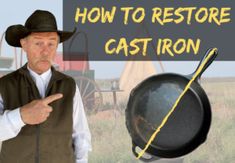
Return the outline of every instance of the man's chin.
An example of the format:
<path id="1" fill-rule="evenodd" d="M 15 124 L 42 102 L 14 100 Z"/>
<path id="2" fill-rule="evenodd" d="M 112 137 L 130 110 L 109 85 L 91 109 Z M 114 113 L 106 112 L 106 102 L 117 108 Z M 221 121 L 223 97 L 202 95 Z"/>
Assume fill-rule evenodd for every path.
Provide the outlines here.
<path id="1" fill-rule="evenodd" d="M 51 68 L 51 63 L 48 61 L 41 61 L 38 65 L 38 71 L 39 69 L 42 74 L 44 72 Z"/>

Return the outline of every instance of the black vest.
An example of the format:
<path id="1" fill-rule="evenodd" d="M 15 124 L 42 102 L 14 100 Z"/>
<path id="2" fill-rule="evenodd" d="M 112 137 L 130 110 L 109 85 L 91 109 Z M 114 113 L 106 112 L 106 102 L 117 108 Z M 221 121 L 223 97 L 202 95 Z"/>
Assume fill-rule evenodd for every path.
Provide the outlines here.
<path id="1" fill-rule="evenodd" d="M 0 163 L 75 163 L 74 151 L 72 142 L 73 120 L 72 116 L 73 110 L 73 99 L 76 89 L 75 82 L 72 78 L 57 71 L 52 66 L 52 76 L 46 91 L 46 97 L 56 93 L 63 93 L 63 98 L 53 102 L 49 105 L 54 109 L 46 121 L 38 125 L 25 125 L 21 130 L 19 134 L 14 138 L 7 140 L 2 143 L 2 147 L 0 155 Z M 40 99 L 41 98 L 38 90 L 30 75 L 26 65 L 25 66 L 1 78 L 0 79 L 0 93 L 3 99 L 4 110 L 12 110 L 22 106 L 36 99 Z"/>

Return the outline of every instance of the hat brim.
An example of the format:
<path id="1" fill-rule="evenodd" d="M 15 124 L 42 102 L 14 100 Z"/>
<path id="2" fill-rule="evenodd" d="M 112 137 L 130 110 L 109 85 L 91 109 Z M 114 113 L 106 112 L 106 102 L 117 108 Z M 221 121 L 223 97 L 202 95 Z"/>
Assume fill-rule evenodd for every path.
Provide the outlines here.
<path id="1" fill-rule="evenodd" d="M 7 29 L 5 33 L 5 38 L 7 43 L 12 46 L 17 47 L 21 47 L 20 40 L 21 39 L 29 35 L 30 33 L 35 32 L 57 32 L 60 38 L 60 43 L 65 41 L 69 39 L 76 31 L 76 27 L 72 32 L 68 31 L 52 30 L 45 29 L 35 30 L 30 30 L 25 27 L 25 26 L 18 24 L 20 25 L 13 25 L 7 28 Z"/>

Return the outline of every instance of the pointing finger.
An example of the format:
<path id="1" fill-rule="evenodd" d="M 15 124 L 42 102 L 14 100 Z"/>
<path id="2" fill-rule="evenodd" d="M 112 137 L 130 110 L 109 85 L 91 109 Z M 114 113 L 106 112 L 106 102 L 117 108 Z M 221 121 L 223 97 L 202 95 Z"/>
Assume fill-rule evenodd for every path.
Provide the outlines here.
<path id="1" fill-rule="evenodd" d="M 52 103 L 52 102 L 57 100 L 63 97 L 63 94 L 59 93 L 57 94 L 51 95 L 43 99 L 43 101 L 45 104 L 49 104 Z"/>

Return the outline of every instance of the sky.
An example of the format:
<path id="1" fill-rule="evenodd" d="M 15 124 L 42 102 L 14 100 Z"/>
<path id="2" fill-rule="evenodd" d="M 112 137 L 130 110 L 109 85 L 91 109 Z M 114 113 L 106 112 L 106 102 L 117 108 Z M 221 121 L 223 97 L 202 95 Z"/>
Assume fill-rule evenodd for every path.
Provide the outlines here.
<path id="1" fill-rule="evenodd" d="M 41 1 L 24 0 L 18 1 L 8 0 L 1 3 L 0 12 L 0 21 L 1 19 L 0 28 L 0 34 L 2 34 L 8 26 L 16 24 L 24 24 L 29 15 L 30 15 L 37 9 L 48 10 L 56 16 L 58 28 L 62 30 L 62 22 L 63 24 L 62 15 L 63 11 L 62 10 L 62 0 L 39 0 Z M 118 61 L 112 62 L 108 61 L 102 62 L 101 61 L 97 62 L 91 61 L 93 62 L 89 62 L 91 69 L 95 70 L 95 78 L 106 79 L 119 78 L 122 73 L 124 68 L 125 62 L 116 62 Z M 203 77 L 235 77 L 235 61 L 228 61 L 224 62 L 220 61 L 216 61 L 204 72 Z M 198 62 L 189 62 L 185 61 L 181 62 L 171 61 L 163 62 L 163 67 L 164 65 L 165 72 L 172 72 L 181 74 L 185 75 L 189 74 L 193 72 L 197 66 Z M 1 51 L 1 56 L 13 56 L 14 52 L 13 48 L 7 45 L 4 39 Z M 154 64 L 156 68 L 157 73 L 163 73 L 157 61 L 155 61 Z M 58 47 L 58 51 L 62 51 L 62 46 Z M 18 53 L 21 51 L 17 48 Z"/>

